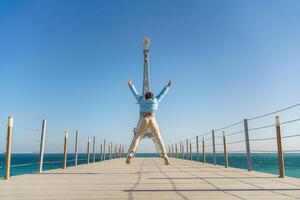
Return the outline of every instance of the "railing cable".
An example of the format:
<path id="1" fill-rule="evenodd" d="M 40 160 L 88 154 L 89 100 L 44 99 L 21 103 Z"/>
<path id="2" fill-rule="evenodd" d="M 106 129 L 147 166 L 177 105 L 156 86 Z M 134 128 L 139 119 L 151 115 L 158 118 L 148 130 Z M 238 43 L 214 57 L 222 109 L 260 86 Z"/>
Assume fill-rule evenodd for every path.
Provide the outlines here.
<path id="1" fill-rule="evenodd" d="M 275 127 L 275 124 L 271 124 L 271 125 L 262 126 L 258 127 L 250 128 L 247 130 L 252 131 L 257 130 L 264 129 L 272 127 Z"/>
<path id="2" fill-rule="evenodd" d="M 288 121 L 282 122 L 280 123 L 281 125 L 286 124 L 292 123 L 293 122 L 300 121 L 300 118 L 299 118 L 297 119 L 296 119 Z"/>
<path id="3" fill-rule="evenodd" d="M 222 128 L 215 129 L 215 131 L 218 131 L 230 128 L 239 124 L 243 122 L 243 120 L 241 121 L 239 121 L 233 124 L 226 126 Z"/>
<path id="4" fill-rule="evenodd" d="M 295 135 L 282 136 L 282 138 L 287 138 L 296 137 L 300 137 L 300 134 L 293 134 Z"/>
<path id="5" fill-rule="evenodd" d="M 235 144 L 245 142 L 245 140 L 240 140 L 238 141 L 226 143 L 229 144 Z"/>
<path id="6" fill-rule="evenodd" d="M 225 135 L 228 137 L 231 136 L 241 133 L 242 133 L 245 131 L 243 130 L 235 132 Z"/>
<path id="7" fill-rule="evenodd" d="M 248 121 L 254 120 L 265 117 L 271 115 L 287 110 L 292 109 L 292 108 L 300 106 L 300 103 L 294 105 L 278 110 L 272 112 L 257 116 L 256 117 L 248 118 Z"/>
<path id="8" fill-rule="evenodd" d="M 271 137 L 267 138 L 263 138 L 251 139 L 248 141 L 260 141 L 273 140 L 277 138 L 275 137 Z"/>

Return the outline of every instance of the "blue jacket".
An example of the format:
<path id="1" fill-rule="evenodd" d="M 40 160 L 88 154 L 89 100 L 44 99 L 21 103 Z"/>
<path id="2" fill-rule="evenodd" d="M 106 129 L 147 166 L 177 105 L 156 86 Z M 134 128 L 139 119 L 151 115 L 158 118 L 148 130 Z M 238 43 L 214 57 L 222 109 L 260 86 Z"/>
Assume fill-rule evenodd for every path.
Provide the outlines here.
<path id="1" fill-rule="evenodd" d="M 136 99 L 138 104 L 139 104 L 140 111 L 141 113 L 148 112 L 153 112 L 157 110 L 158 106 L 158 105 L 162 100 L 169 90 L 169 87 L 167 86 L 165 86 L 161 92 L 153 99 L 151 99 L 145 100 L 145 98 L 139 94 L 133 84 L 130 84 L 129 87 L 131 91 Z"/>

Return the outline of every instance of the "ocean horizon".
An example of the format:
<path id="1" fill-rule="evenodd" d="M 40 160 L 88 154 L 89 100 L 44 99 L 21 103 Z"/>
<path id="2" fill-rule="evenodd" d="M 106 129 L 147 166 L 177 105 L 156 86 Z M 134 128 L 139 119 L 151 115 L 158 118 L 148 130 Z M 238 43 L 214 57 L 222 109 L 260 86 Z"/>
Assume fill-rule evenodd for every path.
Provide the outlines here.
<path id="1" fill-rule="evenodd" d="M 38 173 L 39 161 L 39 154 L 17 153 L 12 154 L 11 167 L 11 175 L 13 176 L 25 174 L 33 174 Z M 251 154 L 253 169 L 255 171 L 269 173 L 274 174 L 278 174 L 279 171 L 278 166 L 278 159 L 276 153 L 255 153 Z M 297 178 L 300 178 L 300 153 L 285 153 L 284 157 L 285 161 L 285 172 L 286 176 Z M 63 167 L 63 154 L 55 153 L 45 153 L 44 156 L 44 161 L 43 170 L 46 171 L 54 169 L 58 169 Z M 229 167 L 244 169 L 247 169 L 246 153 L 228 153 L 228 159 Z M 4 175 L 5 161 L 5 154 L 0 154 L 0 178 L 2 179 Z M 87 160 L 86 153 L 78 153 L 78 165 L 86 164 Z M 137 153 L 135 157 L 159 157 L 159 154 L 155 153 Z M 74 166 L 75 162 L 75 154 L 68 154 L 67 161 L 68 159 L 67 166 Z M 217 165 L 224 166 L 224 158 L 222 153 L 217 153 Z M 206 163 L 213 163 L 213 153 L 206 153 Z M 192 156 L 194 161 L 197 161 L 197 156 L 195 152 Z M 100 159 L 100 154 L 98 153 L 95 160 L 97 163 Z M 202 164 L 203 159 L 201 153 L 198 162 Z M 92 162 L 94 157 L 90 153 L 90 162 Z M 185 154 L 185 158 L 189 160 L 189 155 Z M 108 159 L 108 153 L 105 158 Z"/>

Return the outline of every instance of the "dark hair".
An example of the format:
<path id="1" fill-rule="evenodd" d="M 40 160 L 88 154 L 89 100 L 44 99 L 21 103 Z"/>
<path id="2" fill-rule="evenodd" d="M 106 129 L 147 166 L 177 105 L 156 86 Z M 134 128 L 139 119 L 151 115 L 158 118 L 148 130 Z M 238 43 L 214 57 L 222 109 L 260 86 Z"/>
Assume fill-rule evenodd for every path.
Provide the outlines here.
<path id="1" fill-rule="evenodd" d="M 151 99 L 153 99 L 153 93 L 151 92 L 146 92 L 145 94 L 145 98 L 146 100 Z"/>

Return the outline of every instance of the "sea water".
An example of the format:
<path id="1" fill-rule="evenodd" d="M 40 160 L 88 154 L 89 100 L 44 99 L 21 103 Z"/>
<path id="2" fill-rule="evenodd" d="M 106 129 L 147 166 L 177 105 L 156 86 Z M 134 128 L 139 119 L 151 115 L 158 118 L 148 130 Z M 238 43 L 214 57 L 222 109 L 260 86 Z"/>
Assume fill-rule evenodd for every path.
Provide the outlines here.
<path id="1" fill-rule="evenodd" d="M 17 175 L 37 173 L 38 171 L 39 154 L 12 154 L 11 165 L 11 176 Z M 279 174 L 278 163 L 278 157 L 276 153 L 253 153 L 251 155 L 253 170 L 263 172 L 275 174 Z M 284 155 L 285 163 L 285 170 L 286 176 L 300 178 L 300 153 L 287 153 Z M 44 161 L 43 170 L 48 170 L 62 168 L 63 166 L 63 154 L 50 154 L 48 153 L 44 155 Z M 242 169 L 247 169 L 247 163 L 246 154 L 242 153 L 228 153 L 228 159 L 229 167 L 241 168 Z M 0 153 L 0 177 L 3 177 L 4 173 L 5 159 L 5 155 Z M 78 154 L 78 165 L 85 164 L 87 163 L 87 154 Z M 153 153 L 137 153 L 135 157 L 157 157 L 160 155 Z M 67 161 L 68 159 L 67 166 L 74 166 L 75 162 L 74 163 L 75 154 L 68 154 Z M 217 152 L 216 156 L 218 165 L 224 165 L 224 159 L 223 154 Z M 213 155 L 210 153 L 206 153 L 206 163 L 213 163 Z M 193 160 L 197 161 L 197 154 L 192 154 Z M 100 161 L 100 155 L 96 153 L 96 161 Z M 203 162 L 203 158 L 200 153 L 199 162 Z M 186 154 L 184 158 L 189 159 L 188 154 Z M 93 157 L 91 153 L 90 158 L 91 163 Z M 106 155 L 106 159 L 108 159 L 108 155 Z"/>

